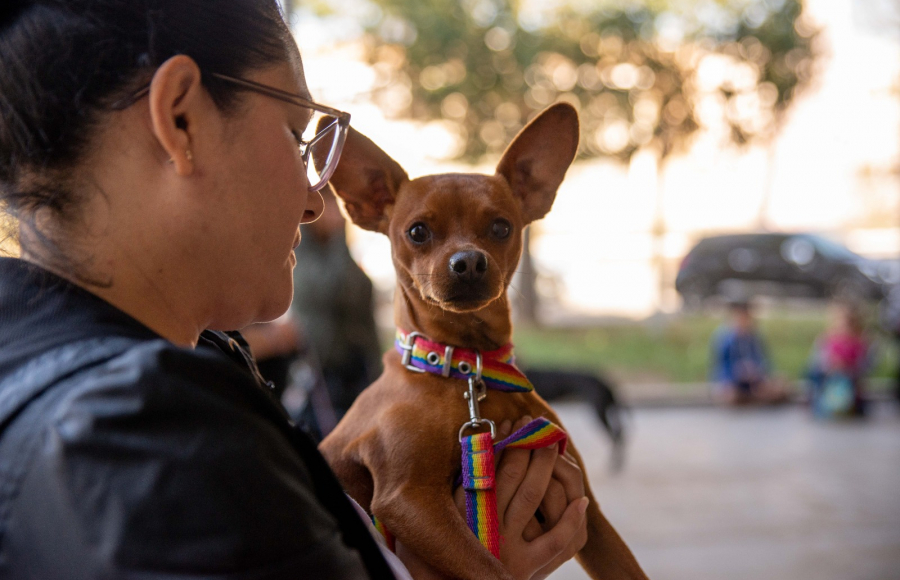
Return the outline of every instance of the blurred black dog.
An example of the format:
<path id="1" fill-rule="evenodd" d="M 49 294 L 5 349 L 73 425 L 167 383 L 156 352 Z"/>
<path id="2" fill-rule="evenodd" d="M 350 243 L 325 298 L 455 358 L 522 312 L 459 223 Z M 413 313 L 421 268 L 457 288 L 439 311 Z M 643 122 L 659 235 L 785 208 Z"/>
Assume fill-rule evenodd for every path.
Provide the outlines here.
<path id="1" fill-rule="evenodd" d="M 625 428 L 623 418 L 624 409 L 617 399 L 613 385 L 603 377 L 591 373 L 565 370 L 557 370 L 542 368 L 526 368 L 522 370 L 534 386 L 537 393 L 548 402 L 559 400 L 573 400 L 587 402 L 594 408 L 596 414 L 613 444 L 612 451 L 611 467 L 613 471 L 618 471 L 622 468 L 624 461 Z"/>

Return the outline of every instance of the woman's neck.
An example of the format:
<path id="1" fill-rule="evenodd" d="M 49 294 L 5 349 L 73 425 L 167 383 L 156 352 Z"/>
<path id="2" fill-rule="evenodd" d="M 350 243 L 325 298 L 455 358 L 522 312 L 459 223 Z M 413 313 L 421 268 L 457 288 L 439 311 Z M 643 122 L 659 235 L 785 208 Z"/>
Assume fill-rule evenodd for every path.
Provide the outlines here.
<path id="1" fill-rule="evenodd" d="M 51 258 L 34 253 L 23 252 L 21 258 L 42 268 L 97 296 L 130 316 L 164 338 L 177 345 L 190 348 L 194 348 L 204 327 L 192 322 L 187 314 L 192 311 L 182 307 L 186 303 L 172 299 L 172 294 L 162 287 L 162 277 L 151 276 L 140 263 L 123 259 L 122 257 L 101 259 L 95 255 L 86 260 L 77 260 L 67 257 Z"/>

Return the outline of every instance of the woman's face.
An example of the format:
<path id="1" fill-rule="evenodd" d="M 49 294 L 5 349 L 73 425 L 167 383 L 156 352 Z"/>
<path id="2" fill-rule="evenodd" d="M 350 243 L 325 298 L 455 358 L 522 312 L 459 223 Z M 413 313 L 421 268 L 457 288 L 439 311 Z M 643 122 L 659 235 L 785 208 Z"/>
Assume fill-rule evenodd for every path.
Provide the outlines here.
<path id="1" fill-rule="evenodd" d="M 210 209 L 211 227 L 217 231 L 216 239 L 225 241 L 223 246 L 210 253 L 221 261 L 218 280 L 227 287 L 210 328 L 223 329 L 239 328 L 249 323 L 275 319 L 288 309 L 293 292 L 293 269 L 296 264 L 293 250 L 300 241 L 299 224 L 315 220 L 322 213 L 323 201 L 318 193 L 309 191 L 306 173 L 295 135 L 301 135 L 311 114 L 308 109 L 253 92 L 246 92 L 241 95 L 244 101 L 224 126 L 220 153 L 215 155 L 209 178 L 215 182 L 211 194 L 217 206 Z M 298 56 L 295 63 L 285 62 L 265 70 L 247 73 L 243 78 L 309 98 Z"/>

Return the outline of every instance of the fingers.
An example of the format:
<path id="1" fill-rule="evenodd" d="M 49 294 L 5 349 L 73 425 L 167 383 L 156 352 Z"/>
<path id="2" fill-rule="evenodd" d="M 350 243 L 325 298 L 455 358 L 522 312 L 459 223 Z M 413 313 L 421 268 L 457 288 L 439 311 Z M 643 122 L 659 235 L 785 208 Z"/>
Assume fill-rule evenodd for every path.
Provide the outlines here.
<path id="1" fill-rule="evenodd" d="M 541 525 L 536 518 L 533 517 L 528 523 L 522 533 L 522 539 L 526 542 L 530 542 L 534 540 L 544 533 L 544 531 Z"/>
<path id="2" fill-rule="evenodd" d="M 505 449 L 501 454 L 495 473 L 496 481 L 496 498 L 498 514 L 504 514 L 511 500 L 515 494 L 524 478 L 529 465 L 530 457 L 530 451 L 522 449 Z M 522 428 L 531 418 L 526 416 L 515 423 L 503 437 L 507 436 L 515 430 Z M 501 426 L 501 434 L 503 426 L 508 425 L 509 421 L 505 421 Z"/>
<path id="3" fill-rule="evenodd" d="M 545 569 L 553 570 L 563 562 L 574 556 L 583 546 L 587 538 L 585 513 L 589 502 L 588 498 L 584 497 L 569 504 L 556 525 L 546 533 L 529 544 L 530 552 L 536 561 L 549 562 Z"/>
<path id="4" fill-rule="evenodd" d="M 553 480 L 559 483 L 563 488 L 565 492 L 566 504 L 585 496 L 585 491 L 584 476 L 580 467 L 570 455 L 565 454 L 558 457 L 553 472 Z"/>
<path id="5" fill-rule="evenodd" d="M 565 488 L 556 478 L 550 480 L 549 484 L 540 506 L 540 512 L 544 519 L 543 525 L 543 529 L 550 529 L 557 524 L 571 501 L 578 498 L 568 499 Z"/>
<path id="6" fill-rule="evenodd" d="M 566 547 L 552 560 L 532 576 L 531 580 L 543 580 L 551 574 L 566 562 L 575 556 L 584 546 L 587 540 L 587 534 L 586 525 L 583 525 L 581 530 L 577 533 Z"/>
<path id="7" fill-rule="evenodd" d="M 505 419 L 498 427 L 498 436 L 497 438 L 501 440 L 504 439 L 510 435 L 512 431 L 512 424 L 509 419 Z"/>
<path id="8" fill-rule="evenodd" d="M 536 450 L 531 453 L 531 461 L 527 464 L 525 475 L 520 484 L 517 492 L 510 502 L 502 517 L 507 528 L 513 531 L 518 530 L 523 530 L 541 504 L 546 490 L 552 475 L 558 453 L 558 444 L 549 447 Z"/>

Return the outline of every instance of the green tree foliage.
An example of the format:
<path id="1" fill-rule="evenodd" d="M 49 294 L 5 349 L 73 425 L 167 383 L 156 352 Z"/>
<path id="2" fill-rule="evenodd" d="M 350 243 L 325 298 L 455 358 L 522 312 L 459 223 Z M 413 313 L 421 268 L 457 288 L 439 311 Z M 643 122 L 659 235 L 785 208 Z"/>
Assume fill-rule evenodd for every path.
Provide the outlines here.
<path id="1" fill-rule="evenodd" d="M 380 79 L 374 98 L 392 116 L 441 121 L 459 136 L 458 156 L 470 160 L 501 150 L 532 115 L 558 99 L 571 102 L 580 110 L 583 127 L 581 157 L 607 156 L 626 161 L 640 148 L 653 148 L 661 159 L 685 146 L 700 125 L 718 127 L 726 140 L 741 144 L 773 136 L 796 93 L 813 78 L 816 33 L 802 16 L 801 0 L 380 0 L 356 0 L 366 3 L 364 28 L 368 56 Z M 313 4 L 319 12 L 347 4 L 339 0 L 319 0 Z"/>

